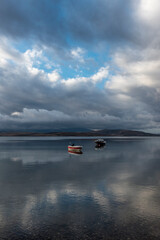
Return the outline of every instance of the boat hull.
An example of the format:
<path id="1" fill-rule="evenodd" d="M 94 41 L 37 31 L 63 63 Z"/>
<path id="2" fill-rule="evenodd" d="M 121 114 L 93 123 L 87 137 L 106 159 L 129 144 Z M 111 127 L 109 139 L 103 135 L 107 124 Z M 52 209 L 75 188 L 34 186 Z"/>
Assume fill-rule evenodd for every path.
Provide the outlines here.
<path id="1" fill-rule="evenodd" d="M 71 152 L 81 152 L 82 150 L 82 146 L 68 146 L 68 151 Z"/>

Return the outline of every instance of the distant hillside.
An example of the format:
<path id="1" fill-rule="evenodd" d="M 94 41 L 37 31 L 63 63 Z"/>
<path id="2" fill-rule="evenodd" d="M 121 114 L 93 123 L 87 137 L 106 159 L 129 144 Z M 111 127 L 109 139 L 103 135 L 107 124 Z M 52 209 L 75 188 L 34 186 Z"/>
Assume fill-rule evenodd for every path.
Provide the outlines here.
<path id="1" fill-rule="evenodd" d="M 109 130 L 105 129 L 105 130 L 98 131 L 97 133 L 98 135 L 111 136 L 158 136 L 155 134 L 153 134 L 140 131 L 126 130 Z"/>
<path id="2" fill-rule="evenodd" d="M 160 135 L 156 134 L 153 134 L 140 131 L 124 130 L 111 130 L 106 129 L 97 131 L 79 132 L 50 132 L 46 133 L 28 132 L 0 132 L 0 136 L 85 136 L 105 136 L 129 136 L 160 136 Z"/>

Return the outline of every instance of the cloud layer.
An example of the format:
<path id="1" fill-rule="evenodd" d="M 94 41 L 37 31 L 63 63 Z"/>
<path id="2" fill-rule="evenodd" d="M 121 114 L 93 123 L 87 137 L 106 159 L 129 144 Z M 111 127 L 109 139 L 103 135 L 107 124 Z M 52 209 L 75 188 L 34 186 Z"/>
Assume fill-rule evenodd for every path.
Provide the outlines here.
<path id="1" fill-rule="evenodd" d="M 137 129 L 160 132 L 160 112 L 159 108 L 160 92 L 159 78 L 160 74 L 160 58 L 159 17 L 158 10 L 160 6 L 159 1 L 131 1 L 124 0 L 120 2 L 116 0 L 84 1 L 52 1 L 48 0 L 32 1 L 1 1 L 0 12 L 0 115 L 1 129 L 33 129 L 82 128 L 124 128 Z"/>

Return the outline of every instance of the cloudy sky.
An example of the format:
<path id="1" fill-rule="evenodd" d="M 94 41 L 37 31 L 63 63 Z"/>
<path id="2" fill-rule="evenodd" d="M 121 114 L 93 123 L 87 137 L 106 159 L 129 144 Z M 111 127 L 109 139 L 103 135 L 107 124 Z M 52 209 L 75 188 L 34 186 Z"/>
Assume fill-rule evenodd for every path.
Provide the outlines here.
<path id="1" fill-rule="evenodd" d="M 0 0 L 0 120 L 0 130 L 8 129 L 13 130 L 28 130 L 39 129 L 44 130 L 69 129 L 80 129 L 84 128 L 99 129 L 107 128 L 112 129 L 134 129 L 160 133 L 160 13 L 160 0 L 154 0 L 26 0 Z"/>

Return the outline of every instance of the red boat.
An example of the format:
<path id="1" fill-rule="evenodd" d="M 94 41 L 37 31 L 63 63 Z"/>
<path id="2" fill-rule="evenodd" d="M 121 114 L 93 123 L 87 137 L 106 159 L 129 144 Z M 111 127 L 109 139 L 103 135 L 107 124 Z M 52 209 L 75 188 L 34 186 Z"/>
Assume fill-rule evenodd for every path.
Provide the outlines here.
<path id="1" fill-rule="evenodd" d="M 81 152 L 82 150 L 82 146 L 68 145 L 68 151 L 71 152 Z"/>

